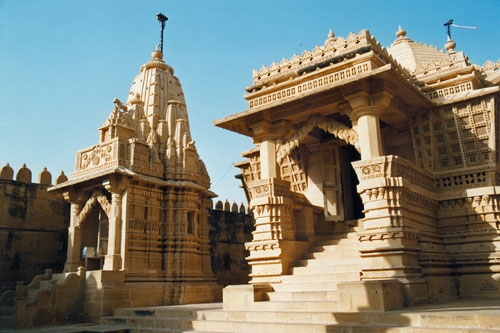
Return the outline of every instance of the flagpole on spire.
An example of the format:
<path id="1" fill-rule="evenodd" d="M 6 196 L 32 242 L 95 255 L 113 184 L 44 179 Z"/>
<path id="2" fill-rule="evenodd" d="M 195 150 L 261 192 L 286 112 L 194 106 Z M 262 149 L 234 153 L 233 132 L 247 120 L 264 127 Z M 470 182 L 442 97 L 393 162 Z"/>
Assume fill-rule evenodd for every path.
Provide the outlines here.
<path id="1" fill-rule="evenodd" d="M 161 13 L 157 14 L 157 20 L 160 22 L 161 26 L 160 46 L 160 50 L 163 54 L 163 37 L 165 25 L 165 23 L 168 19 L 166 16 Z"/>

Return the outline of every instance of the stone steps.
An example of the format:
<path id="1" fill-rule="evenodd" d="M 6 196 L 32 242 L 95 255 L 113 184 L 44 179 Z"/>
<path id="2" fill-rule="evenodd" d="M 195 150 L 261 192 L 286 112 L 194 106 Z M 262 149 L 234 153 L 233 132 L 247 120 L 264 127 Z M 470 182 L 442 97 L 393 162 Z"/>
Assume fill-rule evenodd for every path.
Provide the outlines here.
<path id="1" fill-rule="evenodd" d="M 356 251 L 357 237 L 351 235 L 347 238 L 343 235 L 337 235 L 337 239 L 325 238 L 317 242 L 317 246 L 312 248 L 320 247 L 322 252 L 311 252 L 310 250 L 303 260 L 298 260 L 293 268 L 291 275 L 282 276 L 282 283 L 273 284 L 274 292 L 267 292 L 267 298 L 270 303 L 277 302 L 286 302 L 295 301 L 301 306 L 307 306 L 302 302 L 336 302 L 338 298 L 337 286 L 338 282 L 347 281 L 359 281 L 360 277 L 360 257 L 352 254 L 352 252 Z M 279 310 L 285 310 L 290 309 L 290 305 L 286 304 L 281 304 L 288 308 L 276 308 Z M 272 305 L 264 305 L 259 303 L 259 306 L 265 306 L 270 308 L 277 307 Z M 329 303 L 329 309 L 335 310 L 334 305 Z M 318 305 L 306 305 L 311 307 L 315 307 Z M 299 309 L 294 306 L 293 309 Z"/>
<path id="2" fill-rule="evenodd" d="M 347 233 L 343 233 L 335 234 L 330 236 L 318 238 L 316 238 L 316 242 L 320 243 L 329 244 L 334 244 L 347 240 L 358 240 L 358 236 L 356 232 L 357 231 L 351 231 Z"/>
<path id="3" fill-rule="evenodd" d="M 359 253 L 358 250 L 359 247 L 355 244 L 341 244 L 343 245 L 335 244 L 329 244 L 331 245 L 325 244 L 326 245 L 318 244 L 314 244 L 310 249 L 310 253 L 319 252 L 326 252 L 324 251 L 335 253 L 333 252 L 340 251 L 354 251 L 354 253 Z"/>
<path id="4" fill-rule="evenodd" d="M 344 264 L 347 262 L 351 264 L 355 264 L 360 265 L 362 260 L 358 257 L 353 257 L 333 258 L 325 256 L 323 257 L 310 259 L 306 259 L 300 260 L 296 262 L 295 267 L 315 266 L 334 265 L 339 265 Z"/>
<path id="5" fill-rule="evenodd" d="M 338 283 L 336 281 L 330 282 L 332 281 L 326 282 L 321 281 L 319 282 L 285 282 L 277 284 L 273 284 L 273 287 L 276 292 L 280 292 L 295 291 L 299 292 L 308 291 L 336 291 Z"/>
<path id="6" fill-rule="evenodd" d="M 297 266 L 292 268 L 292 275 L 314 275 L 318 274 L 322 275 L 327 274 L 343 273 L 352 272 L 360 272 L 360 264 L 356 263 L 352 264 L 333 264 L 313 266 Z"/>
<path id="7" fill-rule="evenodd" d="M 279 301 L 296 301 L 300 302 L 305 301 L 338 301 L 338 293 L 336 290 L 330 291 L 299 291 L 291 290 L 293 291 L 273 292 L 268 292 L 267 294 L 270 302 Z"/>
<path id="8" fill-rule="evenodd" d="M 208 309 L 191 310 L 189 306 L 184 310 L 177 309 L 170 310 L 171 307 L 160 307 L 139 309 L 121 309 L 115 312 L 129 315 L 122 317 L 105 317 L 101 319 L 101 324 L 105 324 L 110 327 L 128 327 L 129 332 L 229 332 L 366 332 L 399 332 L 404 333 L 431 332 L 500 332 L 500 308 L 495 312 L 486 312 L 481 307 L 479 311 L 426 311 L 404 310 L 384 312 L 363 312 L 353 313 L 328 311 L 300 310 L 291 310 L 287 311 L 279 310 L 259 309 L 262 304 L 277 304 L 286 302 L 258 302 L 259 310 L 233 311 L 223 311 L 220 303 Z M 299 302 L 287 302 L 296 304 Z"/>
<path id="9" fill-rule="evenodd" d="M 297 332 L 320 333 L 330 332 L 326 326 L 322 324 L 302 323 L 282 323 L 260 322 L 234 321 L 214 321 L 204 320 L 202 321 L 194 321 L 192 326 L 196 329 L 201 331 L 210 330 L 220 332 L 220 331 L 239 332 L 263 332 L 284 333 Z"/>
<path id="10" fill-rule="evenodd" d="M 360 275 L 359 271 L 353 271 L 349 272 L 344 272 L 316 274 L 292 275 L 283 276 L 282 279 L 283 283 L 290 283 L 313 282 L 318 282 L 353 281 L 359 281 Z"/>
<path id="11" fill-rule="evenodd" d="M 315 252 L 311 252 L 307 253 L 304 257 L 304 260 L 309 259 L 332 258 L 345 258 L 358 259 L 360 258 L 358 250 L 357 249 L 337 250 L 339 249 L 330 251 L 319 250 Z"/>

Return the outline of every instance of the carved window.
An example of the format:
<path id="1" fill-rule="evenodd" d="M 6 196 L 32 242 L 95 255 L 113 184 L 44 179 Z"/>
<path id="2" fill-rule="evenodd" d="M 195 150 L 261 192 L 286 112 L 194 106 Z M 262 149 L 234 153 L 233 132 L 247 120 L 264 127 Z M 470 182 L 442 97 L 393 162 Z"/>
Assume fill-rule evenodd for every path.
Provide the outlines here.
<path id="1" fill-rule="evenodd" d="M 492 111 L 487 99 L 479 99 L 451 106 L 446 106 L 432 111 L 410 115 L 410 129 L 413 141 L 417 163 L 422 167 L 435 171 L 443 171 L 482 165 L 489 163 L 491 158 L 491 150 L 490 140 Z"/>
<path id="2" fill-rule="evenodd" d="M 302 155 L 299 148 L 296 148 L 292 153 L 287 155 L 283 160 L 280 166 L 281 172 L 281 178 L 286 181 L 290 182 L 291 191 L 296 192 L 303 192 L 307 190 L 307 179 L 304 170 Z"/>
<path id="3" fill-rule="evenodd" d="M 190 212 L 192 211 L 188 212 L 187 213 L 187 233 L 190 234 L 194 234 L 194 212 Z"/>

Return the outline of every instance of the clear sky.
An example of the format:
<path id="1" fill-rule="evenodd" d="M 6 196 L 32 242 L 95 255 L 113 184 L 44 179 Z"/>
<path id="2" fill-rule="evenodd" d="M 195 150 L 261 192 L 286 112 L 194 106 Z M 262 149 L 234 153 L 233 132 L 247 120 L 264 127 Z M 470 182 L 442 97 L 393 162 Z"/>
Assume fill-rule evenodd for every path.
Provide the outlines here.
<path id="1" fill-rule="evenodd" d="M 113 100 L 116 96 L 125 102 L 133 79 L 159 42 L 160 29 L 155 15 L 162 11 L 169 19 L 166 25 L 164 58 L 174 69 L 182 84 L 186 99 L 193 139 L 212 179 L 212 189 L 223 199 L 245 203 L 244 194 L 234 177 L 240 171 L 231 164 L 242 160 L 240 153 L 252 147 L 251 139 L 213 126 L 212 121 L 244 110 L 248 107 L 243 97 L 244 87 L 252 84 L 252 70 L 312 49 L 318 44 L 323 44 L 330 28 L 338 36 L 346 37 L 348 33 L 368 29 L 383 46 L 389 46 L 394 40 L 398 25 L 402 25 L 410 39 L 443 47 L 446 40 L 444 23 L 451 18 L 459 25 L 478 26 L 478 31 L 453 28 L 452 36 L 457 44 L 456 50 L 465 52 L 473 63 L 482 66 L 486 60 L 497 61 L 500 57 L 500 0 L 465 1 L 461 0 L 447 1 L 364 1 L 304 0 L 300 1 L 244 0 L 179 1 L 73 0 L 0 0 L 0 165 L 10 164 L 16 172 L 24 162 L 32 171 L 34 180 L 45 165 L 56 178 L 61 169 L 67 174 L 74 171 L 75 152 L 98 143 L 98 128 L 104 123 L 113 107 Z"/>

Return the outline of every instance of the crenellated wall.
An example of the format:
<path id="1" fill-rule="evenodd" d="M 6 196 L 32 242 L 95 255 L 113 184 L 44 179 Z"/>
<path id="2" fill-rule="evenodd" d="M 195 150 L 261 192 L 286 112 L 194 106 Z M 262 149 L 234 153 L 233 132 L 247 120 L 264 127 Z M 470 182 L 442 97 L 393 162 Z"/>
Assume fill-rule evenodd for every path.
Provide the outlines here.
<path id="1" fill-rule="evenodd" d="M 62 272 L 67 244 L 67 229 L 69 222 L 69 205 L 60 194 L 48 193 L 47 189 L 52 183 L 52 177 L 46 168 L 39 174 L 37 183 L 32 182 L 32 172 L 24 165 L 17 172 L 14 179 L 14 170 L 7 163 L 0 171 L 0 263 L 0 289 L 12 288 L 18 280 L 28 282 L 32 280 L 34 276 L 41 273 L 45 269 L 51 269 Z M 56 181 L 58 183 L 68 180 L 62 171 Z"/>
<path id="2" fill-rule="evenodd" d="M 16 172 L 7 164 L 0 171 L 0 244 L 2 265 L 0 269 L 0 284 L 3 290 L 13 288 L 17 281 L 31 282 L 32 278 L 46 269 L 51 269 L 55 272 L 62 272 L 66 255 L 67 239 L 67 230 L 69 222 L 69 205 L 59 194 L 46 191 L 52 184 L 52 175 L 45 169 L 39 174 L 37 183 L 32 182 L 32 172 L 25 165 Z M 212 268 L 220 285 L 248 283 L 249 267 L 245 259 L 248 254 L 244 243 L 250 241 L 253 228 L 253 217 L 246 206 L 227 201 L 217 201 L 213 208 L 209 208 L 209 237 Z M 56 184 L 68 180 L 62 171 L 56 180 Z"/>
<path id="3" fill-rule="evenodd" d="M 212 269 L 217 279 L 218 284 L 222 286 L 247 283 L 249 279 L 250 267 L 245 258 L 250 254 L 245 248 L 245 243 L 251 241 L 254 228 L 253 216 L 242 203 L 239 207 L 234 201 L 231 205 L 227 199 L 225 203 L 218 201 L 210 212 L 208 221 L 210 228 L 209 232 L 211 252 L 211 261 Z"/>

